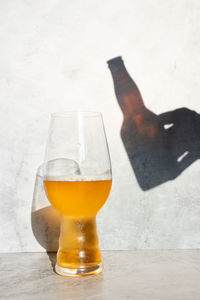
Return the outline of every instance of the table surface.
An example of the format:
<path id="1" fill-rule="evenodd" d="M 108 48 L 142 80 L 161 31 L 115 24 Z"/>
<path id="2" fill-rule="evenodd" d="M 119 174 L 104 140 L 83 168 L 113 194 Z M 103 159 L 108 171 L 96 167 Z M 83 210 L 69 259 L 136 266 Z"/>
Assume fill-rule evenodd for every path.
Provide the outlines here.
<path id="1" fill-rule="evenodd" d="M 200 300 L 200 250 L 143 250 L 141 251 L 103 251 L 102 254 L 104 266 L 104 271 L 96 276 L 76 278 L 72 277 L 62 277 L 54 273 L 52 265 L 55 263 L 55 254 L 37 253 L 4 253 L 0 254 L 0 300 L 17 299 L 23 300 L 36 299 L 42 300 L 48 299 L 65 300 L 69 299 L 86 300 L 119 300 L 127 299 L 148 300 Z"/>

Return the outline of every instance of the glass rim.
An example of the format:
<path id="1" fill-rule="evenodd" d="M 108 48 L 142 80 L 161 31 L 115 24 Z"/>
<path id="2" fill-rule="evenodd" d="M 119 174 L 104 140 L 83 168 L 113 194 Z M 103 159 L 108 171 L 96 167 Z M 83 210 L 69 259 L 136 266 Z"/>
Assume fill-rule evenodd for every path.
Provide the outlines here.
<path id="1" fill-rule="evenodd" d="M 61 117 L 65 118 L 64 117 L 68 118 L 67 117 L 77 116 L 75 115 L 80 115 L 84 117 L 95 117 L 99 116 L 102 117 L 102 113 L 101 112 L 93 111 L 88 111 L 79 110 L 75 111 L 65 111 L 61 112 L 63 111 L 55 112 L 50 114 L 51 116 L 51 118 Z"/>

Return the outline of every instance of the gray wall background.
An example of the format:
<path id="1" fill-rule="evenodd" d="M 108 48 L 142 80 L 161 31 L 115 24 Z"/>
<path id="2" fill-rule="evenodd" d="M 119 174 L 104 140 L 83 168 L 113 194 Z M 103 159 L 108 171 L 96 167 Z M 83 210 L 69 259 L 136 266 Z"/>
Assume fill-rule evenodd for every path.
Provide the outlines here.
<path id="1" fill-rule="evenodd" d="M 147 107 L 157 114 L 178 108 L 185 107 L 199 112 L 200 84 L 200 1 L 128 0 L 94 1 L 90 0 L 80 1 L 50 0 L 38 1 L 24 0 L 12 1 L 0 0 L 0 100 L 1 104 L 0 115 L 0 174 L 1 178 L 0 205 L 0 252 L 37 251 L 44 250 L 34 237 L 31 226 L 31 210 L 44 207 L 41 188 L 33 195 L 37 168 L 42 163 L 49 122 L 49 116 L 51 112 L 66 110 L 95 110 L 103 113 L 111 155 L 113 168 L 113 185 L 110 197 L 98 217 L 98 224 L 101 249 L 178 248 L 200 248 L 200 164 L 197 160 L 177 178 L 145 192 L 139 187 L 129 162 L 119 134 L 122 121 L 122 115 L 115 98 L 112 80 L 105 61 L 118 55 L 122 55 L 128 69 L 140 89 Z"/>

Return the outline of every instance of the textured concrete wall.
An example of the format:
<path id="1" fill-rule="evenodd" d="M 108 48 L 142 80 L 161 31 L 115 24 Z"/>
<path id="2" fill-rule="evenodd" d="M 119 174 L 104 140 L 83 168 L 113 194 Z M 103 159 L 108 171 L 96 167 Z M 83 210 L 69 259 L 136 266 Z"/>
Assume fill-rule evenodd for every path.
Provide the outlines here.
<path id="1" fill-rule="evenodd" d="M 183 106 L 200 113 L 199 101 L 200 91 L 199 81 L 200 75 L 200 1 L 147 1 L 143 0 L 107 1 L 77 0 L 73 1 L 55 0 L 33 1 L 11 1 L 1 0 L 0 5 L 0 100 L 1 104 L 0 117 L 0 167 L 1 171 L 0 212 L 0 251 L 36 251 L 56 246 L 44 229 L 51 225 L 44 215 L 54 218 L 55 223 L 54 238 L 58 233 L 57 217 L 54 213 L 46 211 L 42 216 L 33 214 L 46 206 L 41 185 L 41 177 L 36 175 L 38 166 L 42 163 L 50 113 L 55 111 L 70 110 L 95 110 L 103 113 L 111 155 L 113 168 L 113 188 L 108 201 L 98 216 L 98 220 L 101 249 L 170 248 L 198 248 L 200 244 L 200 183 L 200 165 L 198 159 L 182 172 L 176 179 L 168 181 L 144 192 L 138 184 L 120 137 L 120 130 L 122 122 L 122 114 L 115 97 L 112 80 L 105 61 L 118 55 L 122 55 L 128 70 L 140 89 L 146 106 L 157 115 Z M 38 228 L 33 224 L 41 224 L 42 228 Z M 31 224 L 31 209 L 32 219 L 33 231 Z"/>

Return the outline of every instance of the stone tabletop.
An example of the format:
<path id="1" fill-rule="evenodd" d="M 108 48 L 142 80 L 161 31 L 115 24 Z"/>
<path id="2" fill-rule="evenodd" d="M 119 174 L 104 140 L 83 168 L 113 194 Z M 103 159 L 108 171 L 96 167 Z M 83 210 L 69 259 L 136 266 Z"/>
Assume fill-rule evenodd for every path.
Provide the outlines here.
<path id="1" fill-rule="evenodd" d="M 200 250 L 143 250 L 141 251 L 106 251 L 102 252 L 104 266 L 104 270 L 101 274 L 91 277 L 74 278 L 72 277 L 62 277 L 54 273 L 53 267 L 55 260 L 55 254 L 37 253 L 20 253 L 0 254 L 0 300 L 21 300 L 38 299 L 71 300 L 75 299 L 80 300 L 121 300 L 125 299 L 148 300 L 200 300 Z"/>

